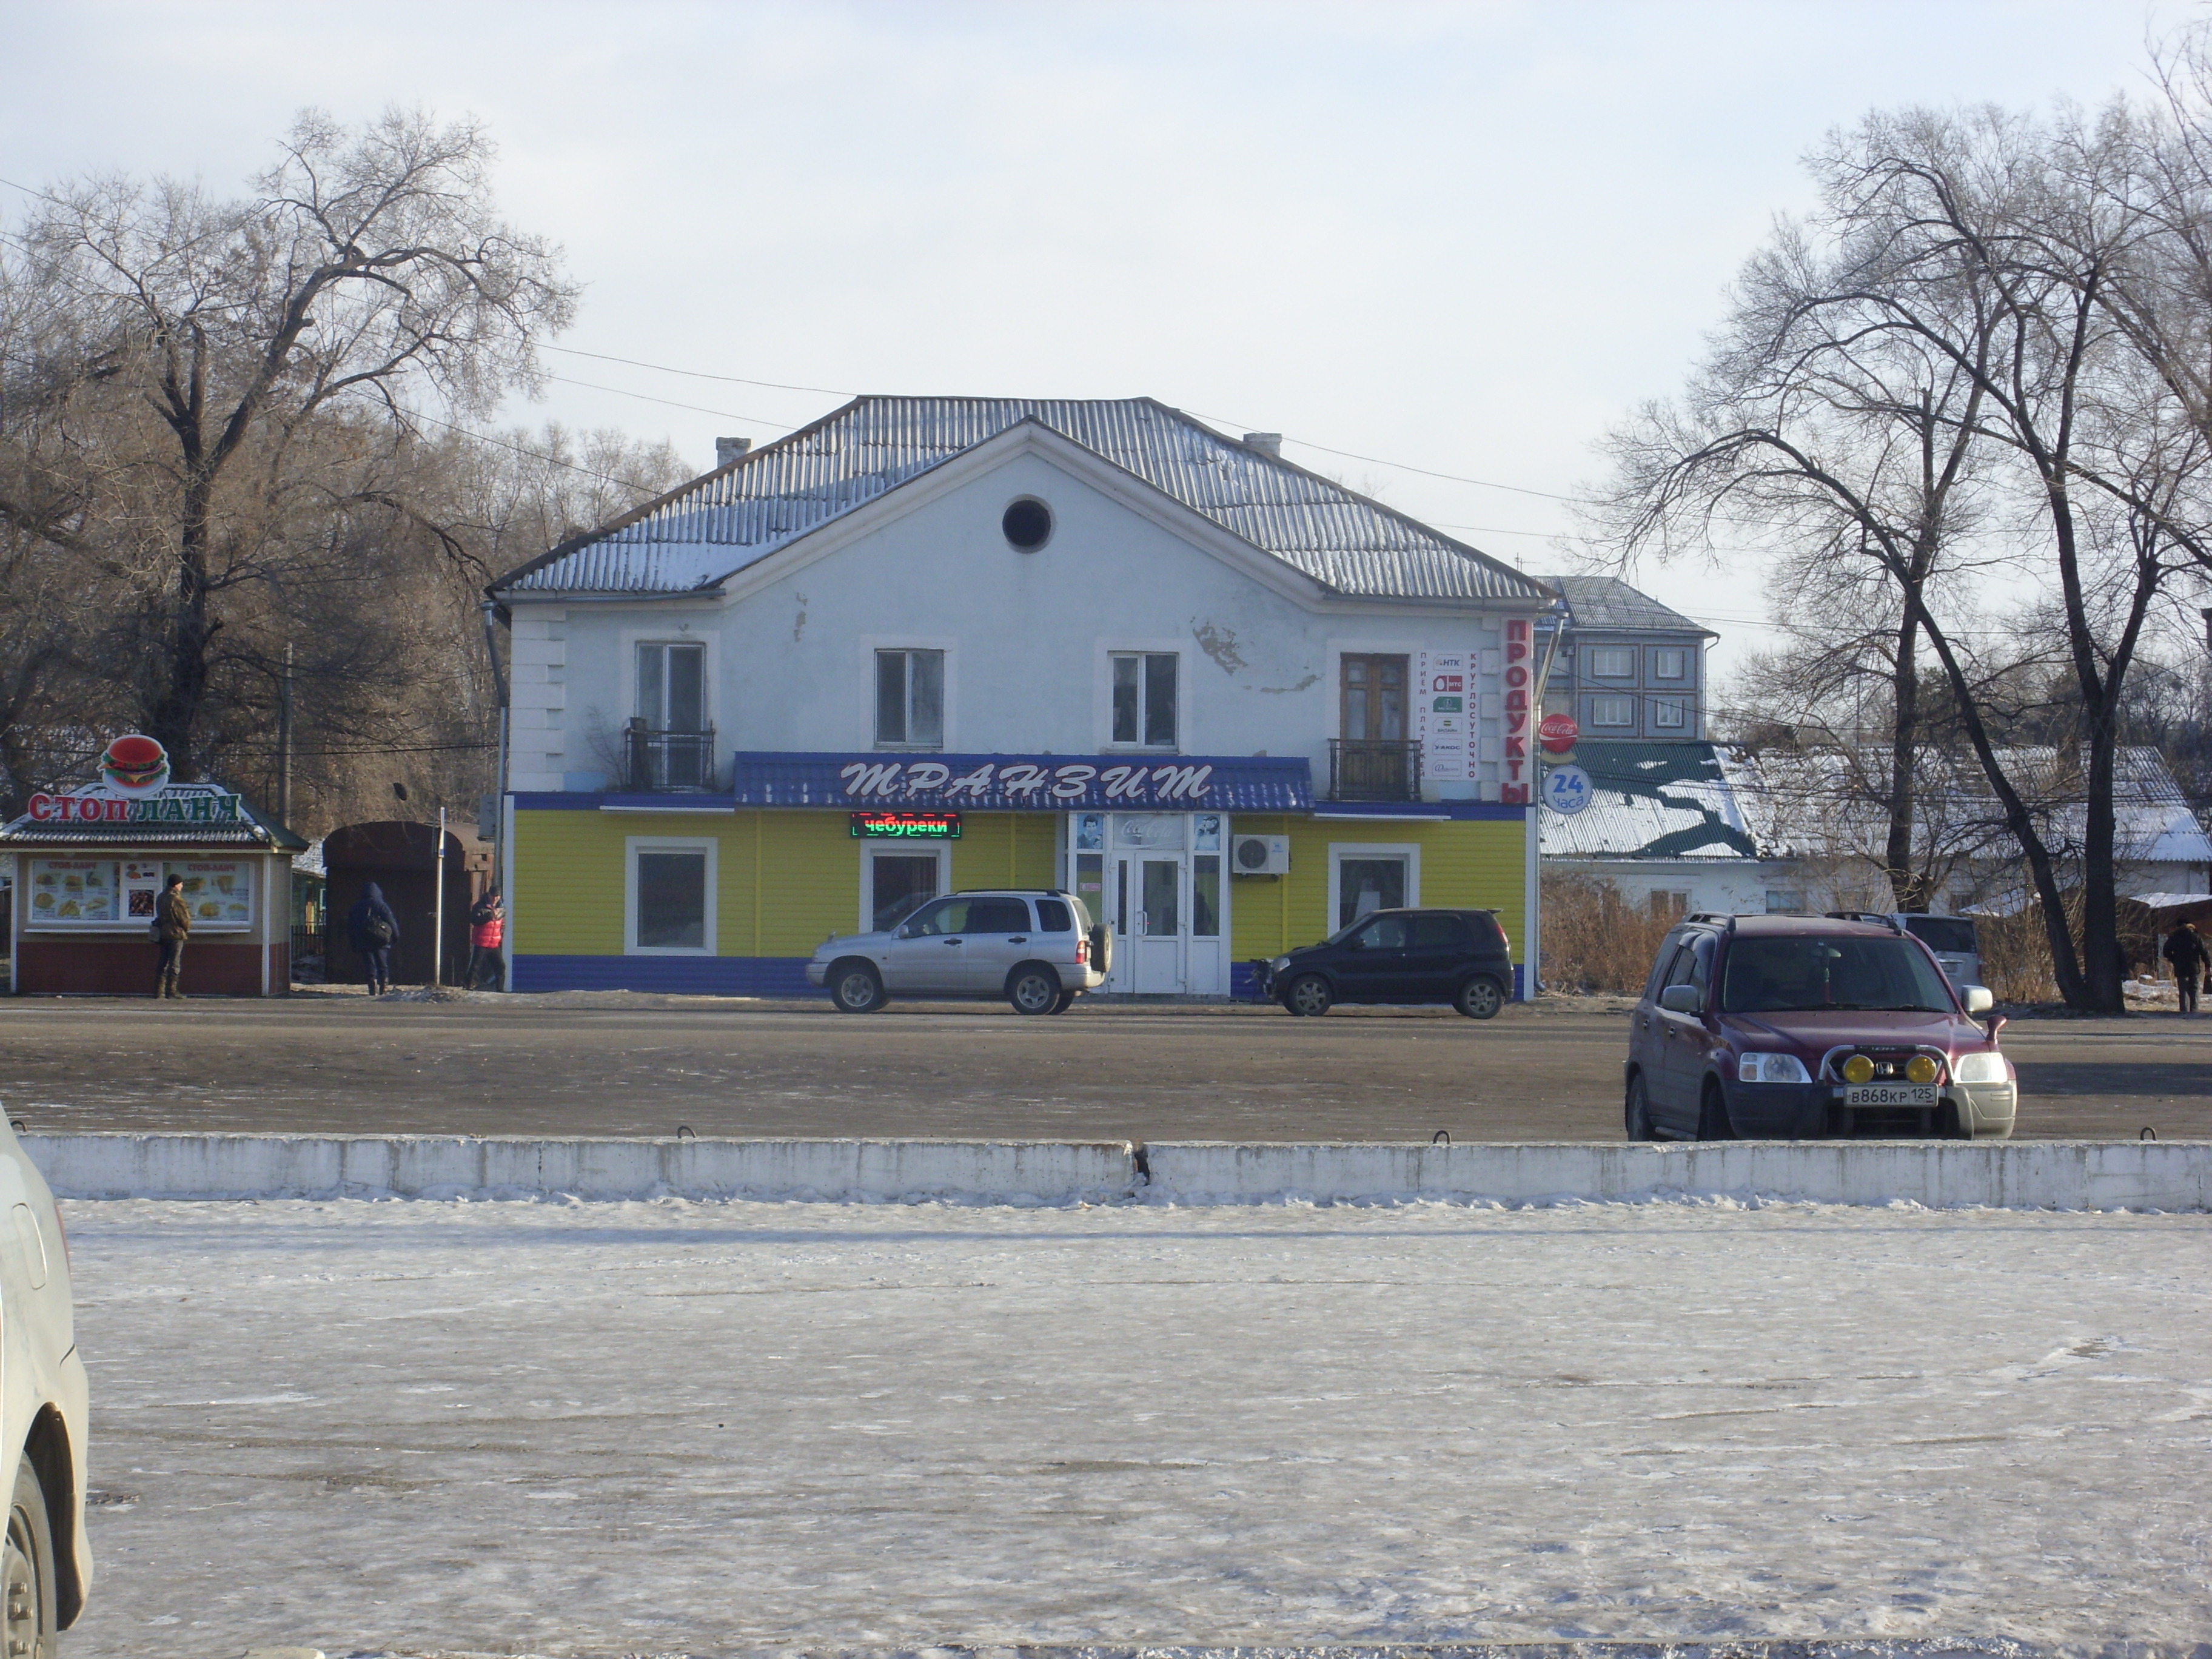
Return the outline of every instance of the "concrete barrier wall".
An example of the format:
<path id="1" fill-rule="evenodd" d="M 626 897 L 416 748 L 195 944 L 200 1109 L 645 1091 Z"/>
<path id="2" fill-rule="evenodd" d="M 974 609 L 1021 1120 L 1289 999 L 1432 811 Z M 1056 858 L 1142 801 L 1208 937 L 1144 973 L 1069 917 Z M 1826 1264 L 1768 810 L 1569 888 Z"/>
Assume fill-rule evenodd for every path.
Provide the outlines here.
<path id="1" fill-rule="evenodd" d="M 809 1140 L 637 1139 L 149 1133 L 138 1134 L 22 1134 L 20 1140 L 59 1197 L 191 1199 L 361 1195 L 417 1198 L 573 1196 L 590 1200 L 740 1196 L 848 1201 L 928 1198 L 990 1203 L 1050 1203 L 1119 1196 L 1131 1186 L 1133 1152 L 1127 1142 L 1079 1143 L 832 1139 Z"/>
<path id="2" fill-rule="evenodd" d="M 1929 1206 L 2212 1211 L 2212 1142 L 1749 1142 L 1684 1144 L 1152 1143 L 1140 1153 L 1127 1143 L 826 1139 L 795 1140 L 325 1136 L 271 1134 L 24 1134 L 24 1146 L 60 1197 L 193 1199 L 322 1196 L 649 1198 L 666 1195 L 864 1202 L 928 1198 L 976 1203 L 1054 1203 L 1122 1197 L 1189 1204 L 1433 1200 L 1517 1204 L 1764 1197 L 1863 1206 L 1905 1200 Z"/>
<path id="3" fill-rule="evenodd" d="M 1906 1200 L 1932 1207 L 2204 1210 L 2212 1207 L 2212 1142 L 1739 1142 L 1660 1144 L 1152 1143 L 1146 1148 L 1152 1196 L 1186 1202 L 1237 1202 L 1296 1195 L 1325 1202 L 1437 1198 L 1528 1203 L 1578 1200 L 1603 1201 L 1759 1195 L 1859 1206 Z"/>

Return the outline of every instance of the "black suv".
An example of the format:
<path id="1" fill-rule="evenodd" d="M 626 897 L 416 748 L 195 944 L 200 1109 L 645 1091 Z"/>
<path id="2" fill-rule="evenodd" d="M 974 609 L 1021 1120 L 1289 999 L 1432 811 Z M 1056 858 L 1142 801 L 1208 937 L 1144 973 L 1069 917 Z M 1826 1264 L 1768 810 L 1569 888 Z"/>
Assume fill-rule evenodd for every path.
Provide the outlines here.
<path id="1" fill-rule="evenodd" d="M 1449 1004 L 1470 1018 L 1488 1019 L 1502 1008 L 1513 980 L 1507 939 L 1493 911 L 1404 908 L 1376 911 L 1356 921 L 1328 939 L 1255 964 L 1260 994 L 1298 1016 L 1324 1015 L 1334 1004 Z"/>

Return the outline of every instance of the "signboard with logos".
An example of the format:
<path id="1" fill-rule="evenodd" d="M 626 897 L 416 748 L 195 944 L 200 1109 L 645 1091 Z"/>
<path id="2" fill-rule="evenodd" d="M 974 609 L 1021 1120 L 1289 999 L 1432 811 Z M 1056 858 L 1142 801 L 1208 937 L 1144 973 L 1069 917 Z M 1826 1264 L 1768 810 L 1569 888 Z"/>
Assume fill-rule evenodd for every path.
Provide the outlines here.
<path id="1" fill-rule="evenodd" d="M 1475 653 L 1470 652 L 1424 652 L 1416 654 L 1413 737 L 1421 744 L 1421 772 L 1424 781 L 1454 782 L 1476 781 L 1480 777 Z"/>

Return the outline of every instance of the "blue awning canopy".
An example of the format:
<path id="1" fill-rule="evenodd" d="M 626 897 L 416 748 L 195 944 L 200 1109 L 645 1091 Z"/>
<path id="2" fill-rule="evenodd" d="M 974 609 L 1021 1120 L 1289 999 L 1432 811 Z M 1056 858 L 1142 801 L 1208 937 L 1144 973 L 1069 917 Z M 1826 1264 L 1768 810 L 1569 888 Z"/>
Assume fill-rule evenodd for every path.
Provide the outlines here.
<path id="1" fill-rule="evenodd" d="M 1306 759 L 1243 757 L 888 754 L 871 753 L 740 752 L 735 757 L 732 797 L 739 806 L 855 808 L 890 805 L 939 811 L 1304 811 L 1314 805 L 1310 765 Z"/>

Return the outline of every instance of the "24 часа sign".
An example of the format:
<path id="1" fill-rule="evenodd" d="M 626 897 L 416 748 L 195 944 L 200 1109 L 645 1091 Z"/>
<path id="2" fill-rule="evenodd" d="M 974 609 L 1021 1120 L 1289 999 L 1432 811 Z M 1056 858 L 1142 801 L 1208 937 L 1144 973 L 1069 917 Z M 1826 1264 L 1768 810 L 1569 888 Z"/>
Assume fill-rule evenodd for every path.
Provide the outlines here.
<path id="1" fill-rule="evenodd" d="M 874 753 L 861 755 L 740 754 L 734 770 L 733 793 L 739 805 L 872 807 L 946 812 L 964 810 L 1278 811 L 1310 809 L 1312 799 L 1309 763 L 1303 758 L 1112 756 L 929 756 L 902 758 Z"/>

